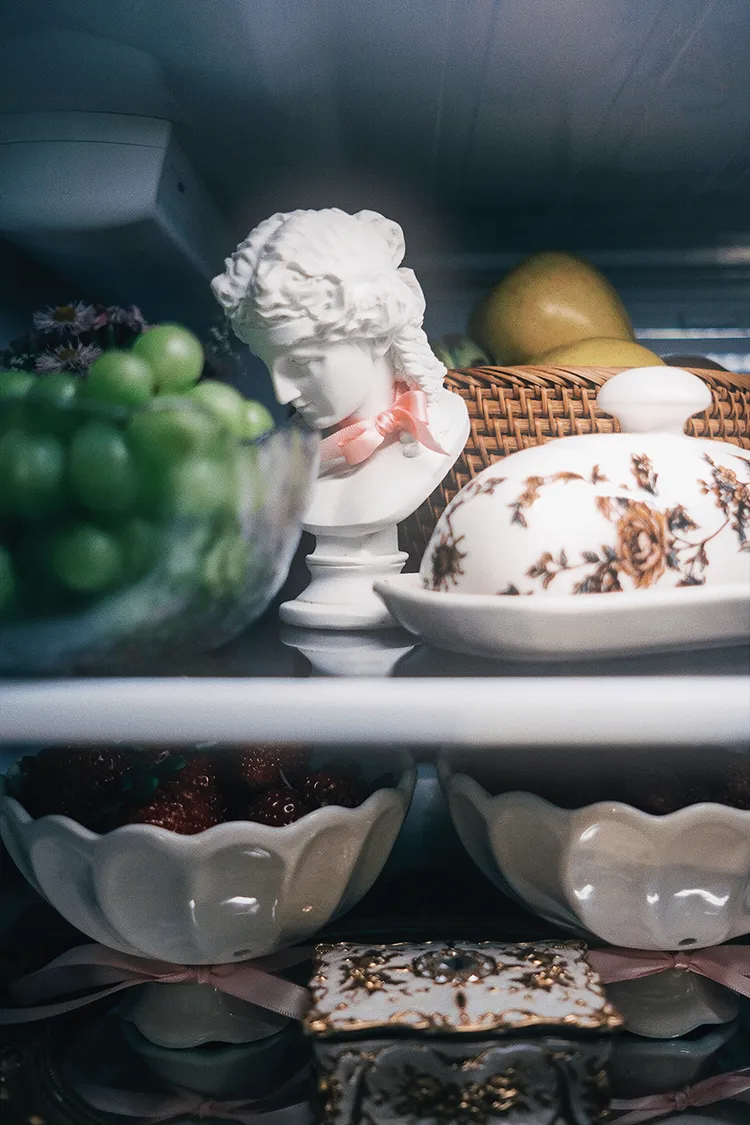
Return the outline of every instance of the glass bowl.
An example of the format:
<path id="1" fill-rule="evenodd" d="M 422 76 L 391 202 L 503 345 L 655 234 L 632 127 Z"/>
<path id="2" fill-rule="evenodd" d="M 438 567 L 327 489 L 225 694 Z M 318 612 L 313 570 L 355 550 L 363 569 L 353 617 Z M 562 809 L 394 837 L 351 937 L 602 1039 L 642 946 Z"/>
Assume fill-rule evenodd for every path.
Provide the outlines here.
<path id="1" fill-rule="evenodd" d="M 160 656 L 211 650 L 233 638 L 262 614 L 284 581 L 301 534 L 302 521 L 317 474 L 319 436 L 291 421 L 251 442 L 231 437 L 206 410 L 183 399 L 163 398 L 137 410 L 93 404 L 0 400 L 0 475 L 4 475 L 5 502 L 0 490 L 0 546 L 11 563 L 15 594 L 0 607 L 0 675 L 59 675 L 77 672 L 139 672 Z M 70 531 L 83 526 L 103 532 L 122 554 L 116 579 L 99 589 L 78 589 L 60 581 L 60 568 L 72 563 L 65 551 Z M 13 493 L 3 464 L 29 436 L 51 443 L 63 471 L 54 497 L 34 489 L 20 482 L 25 509 L 11 508 Z M 115 496 L 124 477 L 113 473 L 109 461 L 132 455 L 136 480 L 129 495 Z M 76 434 L 96 432 L 109 435 L 98 460 L 96 440 L 87 444 Z M 22 477 L 34 458 L 17 457 Z M 157 415 L 157 442 L 147 432 Z M 81 558 L 72 554 L 74 571 Z"/>

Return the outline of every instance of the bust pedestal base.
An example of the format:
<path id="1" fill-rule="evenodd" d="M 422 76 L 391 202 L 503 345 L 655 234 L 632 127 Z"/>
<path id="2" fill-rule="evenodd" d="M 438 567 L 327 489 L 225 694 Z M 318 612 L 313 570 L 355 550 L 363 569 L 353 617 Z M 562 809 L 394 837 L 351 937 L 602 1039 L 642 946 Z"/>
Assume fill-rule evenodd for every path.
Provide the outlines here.
<path id="1" fill-rule="evenodd" d="M 418 642 L 415 636 L 398 629 L 389 629 L 383 632 L 372 630 L 360 633 L 353 630 L 314 630 L 283 626 L 279 637 L 283 644 L 296 649 L 306 657 L 316 674 L 326 676 L 390 676 L 399 660 L 413 649 Z"/>
<path id="2" fill-rule="evenodd" d="M 397 527 L 393 526 L 357 538 L 344 536 L 317 536 L 315 551 L 306 559 L 311 578 L 309 585 L 296 599 L 282 604 L 279 612 L 281 620 L 287 624 L 304 628 L 347 630 L 367 630 L 399 627 L 373 589 L 374 582 L 400 573 L 408 558 L 407 554 L 397 550 Z"/>

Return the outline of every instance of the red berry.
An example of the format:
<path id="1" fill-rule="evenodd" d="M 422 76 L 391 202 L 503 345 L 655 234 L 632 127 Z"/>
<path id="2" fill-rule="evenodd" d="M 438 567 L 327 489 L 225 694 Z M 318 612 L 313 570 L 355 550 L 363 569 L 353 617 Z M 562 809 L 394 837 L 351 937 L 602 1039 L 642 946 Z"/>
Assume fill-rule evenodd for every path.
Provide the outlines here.
<path id="1" fill-rule="evenodd" d="M 156 797 L 148 806 L 133 810 L 122 820 L 120 824 L 148 824 L 160 827 L 179 834 L 196 834 L 220 823 L 222 819 L 210 805 L 187 797 L 173 796 Z"/>
<path id="2" fill-rule="evenodd" d="M 215 757 L 210 754 L 199 753 L 190 755 L 181 770 L 164 781 L 162 789 L 179 794 L 189 793 L 202 796 L 206 803 L 218 811 L 223 810 L 224 801 L 219 782 Z"/>
<path id="3" fill-rule="evenodd" d="M 316 770 L 306 776 L 300 788 L 304 798 L 312 807 L 316 808 L 333 805 L 348 808 L 358 807 L 364 798 L 360 782 L 348 771 L 338 771 Z"/>
<path id="4" fill-rule="evenodd" d="M 159 779 L 156 790 L 146 804 L 126 810 L 120 820 L 120 824 L 152 824 L 180 834 L 196 834 L 225 820 L 226 806 L 219 784 L 214 757 L 209 754 L 190 754 L 184 764 L 179 764 L 182 755 L 173 755 L 156 763 L 156 771 Z M 169 770 L 170 760 L 179 765 L 174 771 Z"/>
<path id="5" fill-rule="evenodd" d="M 227 785 L 231 792 L 238 785 L 245 796 L 262 793 L 266 790 L 283 786 L 295 786 L 304 774 L 310 752 L 304 747 L 256 744 L 226 752 L 223 766 Z"/>
<path id="6" fill-rule="evenodd" d="M 274 789 L 255 797 L 242 811 L 240 819 L 273 826 L 283 826 L 295 822 L 311 810 L 310 806 L 299 793 L 288 788 Z"/>
<path id="7" fill-rule="evenodd" d="M 120 798 L 128 766 L 128 755 L 118 747 L 104 746 L 54 747 L 43 750 L 35 756 L 22 759 L 19 799 L 30 815 L 35 818 L 53 814 L 65 815 L 86 826 L 92 826 L 106 809 Z"/>

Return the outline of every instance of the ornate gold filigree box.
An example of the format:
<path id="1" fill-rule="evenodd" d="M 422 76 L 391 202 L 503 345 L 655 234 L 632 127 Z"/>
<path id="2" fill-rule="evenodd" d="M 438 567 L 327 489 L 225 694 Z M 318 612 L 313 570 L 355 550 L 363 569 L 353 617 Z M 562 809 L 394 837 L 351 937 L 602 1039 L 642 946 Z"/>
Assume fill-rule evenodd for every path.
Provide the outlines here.
<path id="1" fill-rule="evenodd" d="M 327 1121 L 332 1124 L 407 1125 L 426 1119 L 439 1125 L 509 1121 L 515 1111 L 527 1115 L 543 1107 L 548 1125 L 586 1125 L 605 1114 L 607 1103 L 606 1067 L 610 1045 L 608 1033 L 620 1027 L 623 1020 L 607 1000 L 600 981 L 588 962 L 583 942 L 505 943 L 432 942 L 366 946 L 345 943 L 318 947 L 311 987 L 313 1002 L 305 1027 L 314 1040 Z"/>

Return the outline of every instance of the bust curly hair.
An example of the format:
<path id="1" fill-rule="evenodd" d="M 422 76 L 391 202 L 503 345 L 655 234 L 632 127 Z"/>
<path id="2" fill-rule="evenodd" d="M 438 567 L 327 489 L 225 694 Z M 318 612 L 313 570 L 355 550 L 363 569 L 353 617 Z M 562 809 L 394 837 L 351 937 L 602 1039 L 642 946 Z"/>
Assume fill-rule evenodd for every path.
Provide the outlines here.
<path id="1" fill-rule="evenodd" d="M 279 213 L 259 224 L 225 262 L 225 272 L 212 281 L 212 290 L 229 317 L 236 335 L 253 349 L 266 335 L 281 343 L 288 339 L 329 344 L 345 341 L 377 341 L 384 345 L 395 379 L 423 390 L 431 401 L 440 395 L 447 369 L 432 351 L 422 327 L 425 305 L 423 293 L 412 270 L 399 266 L 406 250 L 401 226 L 367 209 L 352 215 L 335 208 Z"/>

